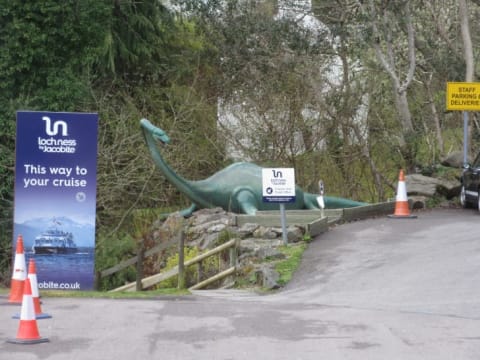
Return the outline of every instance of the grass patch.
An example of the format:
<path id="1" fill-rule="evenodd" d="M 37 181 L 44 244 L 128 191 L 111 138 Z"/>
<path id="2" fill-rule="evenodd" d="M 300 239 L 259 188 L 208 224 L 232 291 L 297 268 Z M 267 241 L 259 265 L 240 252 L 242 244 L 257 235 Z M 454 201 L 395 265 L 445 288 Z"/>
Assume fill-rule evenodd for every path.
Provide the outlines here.
<path id="1" fill-rule="evenodd" d="M 298 243 L 292 245 L 279 247 L 278 250 L 283 253 L 287 257 L 283 260 L 279 260 L 275 265 L 275 268 L 278 273 L 280 277 L 277 283 L 282 286 L 286 285 L 291 279 L 294 273 L 298 267 L 300 263 L 303 254 L 307 246 L 305 243 Z"/>
<path id="2" fill-rule="evenodd" d="M 90 291 L 71 291 L 49 290 L 40 290 L 40 296 L 47 298 L 95 298 L 118 299 L 130 298 L 135 299 L 135 298 L 140 299 L 156 298 L 164 296 L 181 296 L 190 295 L 189 291 L 185 289 L 183 290 L 179 290 L 175 288 L 169 288 L 165 289 L 161 289 L 149 291 L 133 292 L 112 292 Z M 9 294 L 9 289 L 0 288 L 0 294 Z"/>
<path id="3" fill-rule="evenodd" d="M 127 298 L 138 299 L 145 299 L 157 297 L 168 296 L 179 296 L 190 295 L 190 292 L 187 290 L 181 290 L 170 288 L 166 289 L 161 289 L 149 291 L 119 292 L 109 292 L 87 291 L 65 291 L 45 290 L 40 293 L 44 297 L 90 298 L 96 298 L 119 299 Z"/>

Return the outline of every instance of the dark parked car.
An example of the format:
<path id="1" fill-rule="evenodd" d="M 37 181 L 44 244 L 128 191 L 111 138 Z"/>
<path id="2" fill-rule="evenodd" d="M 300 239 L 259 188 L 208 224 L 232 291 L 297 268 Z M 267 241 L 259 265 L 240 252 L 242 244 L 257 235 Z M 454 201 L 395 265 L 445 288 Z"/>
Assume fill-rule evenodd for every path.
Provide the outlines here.
<path id="1" fill-rule="evenodd" d="M 479 194 L 480 190 L 480 153 L 479 153 L 472 164 L 466 163 L 463 168 L 463 172 L 461 178 L 461 183 L 460 202 L 463 207 L 474 207 L 480 209 L 480 198 Z"/>

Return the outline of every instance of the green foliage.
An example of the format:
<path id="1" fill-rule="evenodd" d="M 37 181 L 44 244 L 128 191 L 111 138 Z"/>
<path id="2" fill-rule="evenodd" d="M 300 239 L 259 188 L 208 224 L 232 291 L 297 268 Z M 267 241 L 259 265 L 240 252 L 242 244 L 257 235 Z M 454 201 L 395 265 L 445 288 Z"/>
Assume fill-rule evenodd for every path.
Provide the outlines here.
<path id="1" fill-rule="evenodd" d="M 238 95 L 238 91 L 250 95 L 255 92 L 263 93 L 265 84 L 278 90 L 282 89 L 289 77 L 297 73 L 293 70 L 298 66 L 303 66 L 305 62 L 300 56 L 285 56 L 285 52 L 291 55 L 306 55 L 319 54 L 324 38 L 321 33 L 314 35 L 310 29 L 302 27 L 293 19 L 276 17 L 278 11 L 276 1 L 245 1 L 231 0 L 223 2 L 213 1 L 201 2 L 193 0 L 176 0 L 184 5 L 198 25 L 198 31 L 202 32 L 213 42 L 218 53 L 216 62 L 219 70 L 216 78 L 218 93 L 223 99 L 229 99 Z"/>
<path id="2" fill-rule="evenodd" d="M 276 271 L 279 273 L 280 277 L 278 281 L 278 285 L 285 285 L 290 281 L 300 262 L 307 245 L 304 243 L 300 243 L 292 245 L 280 247 L 279 250 L 287 257 L 283 260 L 276 262 L 275 267 Z"/>
<path id="3" fill-rule="evenodd" d="M 131 220 L 129 226 L 128 224 L 129 233 L 137 242 L 144 241 L 149 238 L 152 231 L 152 225 L 161 215 L 160 209 L 147 208 L 149 209 L 137 209 L 132 212 Z"/>
<path id="4" fill-rule="evenodd" d="M 88 83 L 85 82 L 92 59 L 97 57 L 100 42 L 104 32 L 102 27 L 110 12 L 105 2 L 88 0 L 80 2 L 74 1 L 23 1 L 13 0 L 0 11 L 0 21 L 2 25 L 0 32 L 0 45 L 2 49 L 0 60 L 0 90 L 8 94 L 8 98 L 2 98 L 2 102 L 22 96 L 29 96 L 26 105 L 31 108 L 47 108 L 51 110 L 74 110 L 79 102 L 87 95 Z"/>
<path id="5" fill-rule="evenodd" d="M 169 49 L 174 43 L 172 37 L 172 31 L 175 26 L 173 18 L 167 9 L 158 1 L 113 1 L 111 12 L 112 16 L 106 20 L 104 32 L 101 61 L 98 61 L 99 69 L 119 76 L 125 79 L 135 79 L 135 81 L 143 81 L 149 78 L 153 80 L 160 80 L 163 71 L 169 69 Z"/>
<path id="6" fill-rule="evenodd" d="M 95 267 L 97 272 L 107 269 L 116 265 L 122 261 L 126 260 L 136 255 L 137 245 L 134 238 L 126 234 L 118 233 L 114 235 L 105 235 L 99 234 L 97 237 L 97 242 L 95 256 Z M 123 285 L 128 282 L 133 282 L 136 278 L 136 270 L 134 265 L 102 279 L 98 285 L 98 290 L 106 291 Z"/>
<path id="7" fill-rule="evenodd" d="M 227 242 L 236 237 L 236 235 L 231 232 L 227 230 L 222 230 L 219 234 L 217 239 L 215 242 L 215 246 L 219 246 Z"/>
<path id="8" fill-rule="evenodd" d="M 218 272 L 219 263 L 218 256 L 210 256 L 210 257 L 202 261 L 203 270 L 203 274 L 208 277 L 208 274 L 214 274 Z M 185 283 L 187 287 L 191 286 L 196 283 L 198 275 L 197 265 L 193 265 L 185 268 Z M 197 247 L 185 247 L 184 254 L 184 260 L 185 262 L 192 259 L 201 254 Z M 175 276 L 171 278 L 164 281 L 157 285 L 157 288 L 161 289 L 164 288 L 173 288 L 177 287 L 178 283 L 178 277 Z M 166 265 L 163 271 L 167 271 L 173 268 L 178 265 L 179 261 L 179 257 L 178 252 L 168 258 L 166 262 Z"/>
<path id="9" fill-rule="evenodd" d="M 445 201 L 445 198 L 437 195 L 432 197 L 427 198 L 426 203 L 426 207 L 432 209 L 430 208 L 435 208 L 439 206 L 443 202 Z"/>
<path id="10" fill-rule="evenodd" d="M 12 258 L 12 239 L 6 236 L 6 238 L 4 241 L 0 241 L 0 286 L 7 286 L 10 284 L 10 280 L 12 276 L 11 268 Z M 9 235 L 12 236 L 11 232 L 10 230 Z M 1 227 L 5 226 L 3 223 Z M 0 240 L 4 240 L 1 237 Z"/>
<path id="11" fill-rule="evenodd" d="M 312 236 L 308 233 L 305 233 L 302 240 L 307 243 L 309 243 L 313 240 Z"/>

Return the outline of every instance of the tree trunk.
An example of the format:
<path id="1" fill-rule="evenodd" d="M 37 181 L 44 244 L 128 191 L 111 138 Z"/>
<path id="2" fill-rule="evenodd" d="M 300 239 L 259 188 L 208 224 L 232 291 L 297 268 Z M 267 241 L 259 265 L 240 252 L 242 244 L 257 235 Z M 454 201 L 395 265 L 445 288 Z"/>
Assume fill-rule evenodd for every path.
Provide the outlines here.
<path id="1" fill-rule="evenodd" d="M 439 115 L 435 104 L 434 97 L 432 90 L 431 82 L 432 74 L 429 79 L 425 84 L 427 92 L 428 100 L 432 114 L 433 120 L 435 126 L 435 130 L 437 141 L 438 148 L 440 149 L 440 155 L 444 155 L 445 150 L 443 138 L 441 128 Z"/>
<path id="2" fill-rule="evenodd" d="M 408 67 L 404 81 L 400 78 L 399 74 L 405 72 L 397 70 L 397 61 L 396 57 L 401 57 L 395 54 L 395 42 L 399 40 L 394 39 L 390 24 L 399 14 L 394 15 L 388 12 L 386 7 L 379 9 L 383 12 L 377 16 L 377 9 L 373 0 L 368 2 L 368 9 L 362 5 L 362 9 L 370 16 L 372 22 L 373 38 L 374 40 L 373 45 L 377 58 L 384 69 L 390 77 L 392 81 L 395 103 L 401 129 L 398 135 L 398 140 L 400 149 L 408 168 L 413 167 L 414 158 L 413 149 L 410 143 L 414 130 L 411 113 L 409 107 L 407 95 L 407 90 L 413 80 L 416 64 L 414 38 L 414 30 L 410 15 L 409 1 L 404 2 L 403 10 L 404 14 L 403 18 L 407 31 L 407 43 Z"/>
<path id="3" fill-rule="evenodd" d="M 464 49 L 464 58 L 466 66 L 466 71 L 465 82 L 473 82 L 474 67 L 474 63 L 473 50 L 469 27 L 468 9 L 467 7 L 466 0 L 458 0 L 459 6 L 459 14 L 461 27 L 461 31 Z"/>
<path id="4" fill-rule="evenodd" d="M 464 58 L 466 66 L 465 82 L 473 82 L 474 67 L 474 63 L 473 50 L 469 27 L 468 9 L 467 8 L 466 0 L 458 0 L 459 8 L 459 14 L 461 27 L 461 31 L 464 50 Z M 471 126 L 467 123 L 463 125 L 468 127 L 467 134 L 467 139 L 463 139 L 467 142 L 467 160 L 470 153 L 471 146 L 472 132 Z"/>

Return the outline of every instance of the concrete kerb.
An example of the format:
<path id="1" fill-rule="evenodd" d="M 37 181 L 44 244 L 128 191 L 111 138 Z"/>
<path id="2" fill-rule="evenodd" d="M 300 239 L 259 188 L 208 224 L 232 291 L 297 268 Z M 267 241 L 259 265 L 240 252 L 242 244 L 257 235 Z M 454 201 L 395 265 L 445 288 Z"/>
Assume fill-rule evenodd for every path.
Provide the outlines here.
<path id="1" fill-rule="evenodd" d="M 342 221 L 351 221 L 364 219 L 373 217 L 381 215 L 386 215 L 390 214 L 394 211 L 395 207 L 395 201 L 390 202 L 386 202 L 373 204 L 352 208 L 347 208 L 343 209 L 343 214 Z"/>
<path id="2" fill-rule="evenodd" d="M 295 225 L 304 226 L 310 235 L 314 237 L 324 232 L 328 231 L 328 227 L 333 224 L 338 223 L 364 219 L 377 216 L 391 214 L 394 210 L 395 204 L 394 200 L 389 202 L 379 203 L 350 208 L 317 210 L 286 210 L 286 217 L 288 225 Z M 236 226 L 241 226 L 247 223 L 254 223 L 262 226 L 277 227 L 281 227 L 281 219 L 279 211 L 258 211 L 256 215 L 247 215 L 239 214 L 235 216 L 235 222 Z"/>

